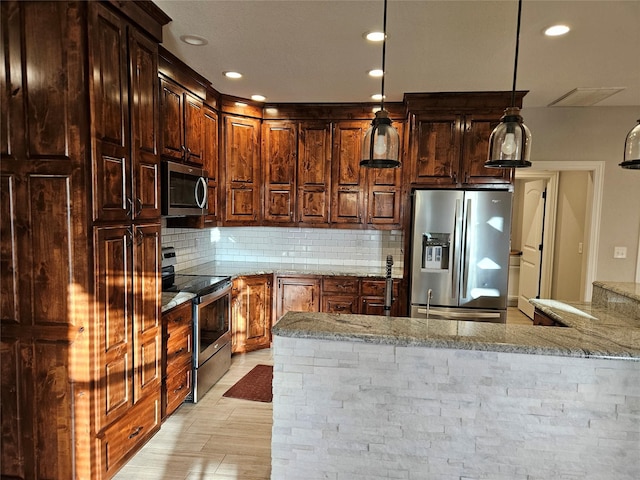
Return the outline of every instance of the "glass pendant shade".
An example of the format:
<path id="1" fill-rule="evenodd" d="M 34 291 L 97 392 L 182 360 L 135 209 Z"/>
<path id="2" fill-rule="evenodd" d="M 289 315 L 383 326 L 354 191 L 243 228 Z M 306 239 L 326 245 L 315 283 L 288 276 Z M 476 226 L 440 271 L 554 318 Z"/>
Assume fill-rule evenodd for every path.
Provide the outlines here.
<path id="1" fill-rule="evenodd" d="M 489 142 L 489 154 L 488 159 L 484 166 L 490 168 L 517 168 L 530 167 L 531 134 L 520 115 L 520 109 L 516 107 L 511 107 L 506 109 L 499 125 L 495 128 L 491 134 Z"/>
<path id="2" fill-rule="evenodd" d="M 399 149 L 400 141 L 398 131 L 392 126 L 392 122 L 385 110 L 379 110 L 375 115 L 375 117 L 365 135 L 363 143 L 362 158 L 360 166 L 372 168 L 395 168 L 400 166 L 399 155 Z"/>
<path id="3" fill-rule="evenodd" d="M 620 165 L 622 168 L 631 169 L 640 169 L 640 118 L 637 125 L 628 133 L 626 138 L 623 161 Z"/>

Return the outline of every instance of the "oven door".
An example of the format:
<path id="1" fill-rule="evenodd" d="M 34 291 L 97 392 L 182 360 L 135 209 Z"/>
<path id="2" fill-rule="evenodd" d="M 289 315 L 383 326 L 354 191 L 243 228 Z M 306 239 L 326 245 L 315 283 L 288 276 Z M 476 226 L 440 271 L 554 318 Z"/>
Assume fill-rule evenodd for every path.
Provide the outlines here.
<path id="1" fill-rule="evenodd" d="M 194 366 L 198 368 L 231 340 L 230 324 L 231 306 L 231 289 L 232 283 L 228 281 L 228 284 L 222 289 L 204 296 L 200 297 L 194 307 Z"/>

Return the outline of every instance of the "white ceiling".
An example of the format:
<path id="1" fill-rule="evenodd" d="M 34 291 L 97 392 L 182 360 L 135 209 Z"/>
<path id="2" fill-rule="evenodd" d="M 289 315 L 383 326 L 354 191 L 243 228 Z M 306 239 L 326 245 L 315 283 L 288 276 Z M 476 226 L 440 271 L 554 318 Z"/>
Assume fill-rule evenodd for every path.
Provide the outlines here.
<path id="1" fill-rule="evenodd" d="M 372 44 L 362 38 L 364 32 L 382 28 L 383 0 L 199 0 L 153 0 L 173 20 L 164 29 L 164 46 L 209 80 L 220 93 L 247 98 L 256 92 L 266 96 L 268 102 L 370 102 L 370 95 L 380 91 L 380 80 L 369 77 L 366 72 L 381 65 L 381 44 Z M 389 0 L 388 7 L 385 93 L 387 101 L 401 101 L 405 92 L 512 90 L 517 12 L 517 0 Z M 640 106 L 640 0 L 523 0 L 517 90 L 530 90 L 524 101 L 524 107 L 544 107 L 576 87 L 626 87 L 622 91 L 596 104 L 600 106 Z M 565 37 L 549 38 L 542 35 L 542 29 L 555 23 L 565 23 L 573 29 Z M 209 44 L 199 47 L 188 45 L 178 39 L 183 34 L 195 34 L 206 38 Z M 241 71 L 245 76 L 238 80 L 227 79 L 221 72 L 229 70 Z"/>

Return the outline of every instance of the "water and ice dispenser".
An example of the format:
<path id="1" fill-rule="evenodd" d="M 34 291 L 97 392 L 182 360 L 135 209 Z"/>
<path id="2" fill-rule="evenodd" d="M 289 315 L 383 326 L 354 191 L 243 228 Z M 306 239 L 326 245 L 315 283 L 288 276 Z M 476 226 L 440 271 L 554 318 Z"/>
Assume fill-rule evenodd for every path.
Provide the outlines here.
<path id="1" fill-rule="evenodd" d="M 430 270 L 449 270 L 450 237 L 450 233 L 423 233 L 422 238 L 422 268 Z"/>

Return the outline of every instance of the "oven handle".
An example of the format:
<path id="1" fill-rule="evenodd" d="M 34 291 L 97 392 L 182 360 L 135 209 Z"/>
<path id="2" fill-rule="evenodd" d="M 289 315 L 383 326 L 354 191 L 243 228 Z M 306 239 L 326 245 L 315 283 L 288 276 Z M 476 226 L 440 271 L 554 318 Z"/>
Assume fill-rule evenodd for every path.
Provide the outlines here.
<path id="1" fill-rule="evenodd" d="M 227 282 L 227 284 L 221 289 L 205 295 L 198 298 L 198 304 L 200 305 L 204 304 L 208 304 L 218 299 L 227 295 L 231 292 L 232 282 Z"/>

